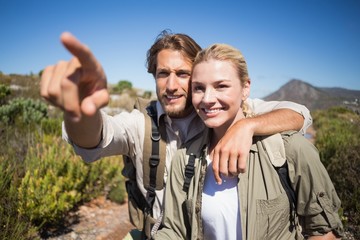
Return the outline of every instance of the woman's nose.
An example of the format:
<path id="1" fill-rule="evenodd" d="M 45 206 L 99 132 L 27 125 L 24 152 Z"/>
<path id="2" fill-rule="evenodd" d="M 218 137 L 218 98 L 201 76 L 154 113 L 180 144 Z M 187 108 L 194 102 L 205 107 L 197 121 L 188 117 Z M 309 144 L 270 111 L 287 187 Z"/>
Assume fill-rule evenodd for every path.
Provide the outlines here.
<path id="1" fill-rule="evenodd" d="M 210 102 L 214 102 L 216 98 L 216 95 L 214 90 L 210 88 L 209 88 L 207 89 L 206 90 L 203 98 L 203 102 L 210 103 Z"/>

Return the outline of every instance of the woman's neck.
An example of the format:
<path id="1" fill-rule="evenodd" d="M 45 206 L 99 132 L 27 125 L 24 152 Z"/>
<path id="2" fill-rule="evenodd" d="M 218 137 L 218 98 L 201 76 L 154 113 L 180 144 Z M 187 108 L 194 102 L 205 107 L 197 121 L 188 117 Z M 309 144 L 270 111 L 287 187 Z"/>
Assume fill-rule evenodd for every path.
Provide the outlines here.
<path id="1" fill-rule="evenodd" d="M 244 114 L 243 114 L 242 110 L 240 111 L 239 111 L 231 123 L 227 125 L 226 123 L 221 126 L 212 129 L 211 137 L 210 140 L 209 151 L 210 153 L 213 149 L 224 135 L 225 135 L 226 131 L 235 123 L 241 119 L 245 118 Z"/>
<path id="2" fill-rule="evenodd" d="M 219 128 L 215 128 L 217 129 L 211 129 L 210 139 L 209 146 L 209 153 L 210 153 L 220 140 L 225 134 L 226 130 L 226 129 L 222 131 L 221 132 Z"/>

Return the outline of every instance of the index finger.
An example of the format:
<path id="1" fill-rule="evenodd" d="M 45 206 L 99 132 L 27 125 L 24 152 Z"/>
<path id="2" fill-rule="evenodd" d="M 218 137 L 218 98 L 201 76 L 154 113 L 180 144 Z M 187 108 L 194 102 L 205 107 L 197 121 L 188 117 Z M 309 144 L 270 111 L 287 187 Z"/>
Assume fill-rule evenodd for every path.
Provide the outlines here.
<path id="1" fill-rule="evenodd" d="M 61 41 L 68 51 L 76 57 L 77 57 L 81 64 L 83 68 L 88 69 L 97 69 L 98 63 L 97 65 L 97 61 L 95 57 L 87 46 L 79 41 L 75 36 L 68 32 L 65 32 L 61 34 Z"/>

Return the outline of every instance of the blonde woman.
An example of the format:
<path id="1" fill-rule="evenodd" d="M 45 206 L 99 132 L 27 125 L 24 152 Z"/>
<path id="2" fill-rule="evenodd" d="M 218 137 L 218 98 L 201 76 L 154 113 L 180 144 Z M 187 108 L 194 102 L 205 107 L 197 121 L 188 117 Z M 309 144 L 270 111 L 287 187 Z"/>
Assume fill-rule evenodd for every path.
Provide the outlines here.
<path id="1" fill-rule="evenodd" d="M 250 92 L 250 81 L 245 60 L 241 52 L 230 46 L 222 44 L 215 44 L 203 50 L 197 55 L 192 70 L 192 102 L 198 114 L 208 128 L 201 137 L 182 149 L 178 150 L 172 162 L 172 167 L 167 184 L 163 228 L 155 235 L 156 239 L 301 239 L 335 239 L 342 236 L 342 224 L 337 212 L 340 206 L 340 202 L 333 185 L 325 169 L 321 163 L 316 148 L 300 134 L 292 132 L 283 133 L 280 140 L 284 147 L 289 171 L 289 183 L 294 192 L 295 198 L 293 204 L 289 199 L 273 164 L 269 159 L 268 154 L 262 143 L 272 136 L 254 138 L 246 168 L 246 173 L 241 173 L 237 176 L 224 176 L 222 185 L 217 184 L 212 171 L 212 160 L 209 154 L 233 123 L 251 115 L 251 106 L 245 104 Z M 193 176 L 191 169 L 194 165 Z"/>

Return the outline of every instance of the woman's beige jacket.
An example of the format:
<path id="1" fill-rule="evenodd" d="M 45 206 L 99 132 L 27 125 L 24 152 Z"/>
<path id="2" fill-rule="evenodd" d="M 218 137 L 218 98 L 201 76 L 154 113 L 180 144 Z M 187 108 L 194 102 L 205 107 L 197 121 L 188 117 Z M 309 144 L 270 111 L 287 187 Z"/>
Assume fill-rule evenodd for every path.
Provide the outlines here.
<path id="1" fill-rule="evenodd" d="M 280 182 L 278 174 L 270 160 L 263 143 L 267 138 L 254 138 L 246 168 L 246 172 L 238 175 L 238 189 L 242 234 L 242 240 L 267 239 L 301 239 L 305 236 L 320 235 L 332 231 L 338 236 L 342 236 L 343 228 L 338 212 L 341 203 L 326 170 L 320 161 L 317 149 L 306 139 L 300 134 L 292 132 L 282 133 L 288 166 L 290 181 L 296 195 L 296 203 L 295 226 L 291 220 L 290 204 L 286 193 Z M 172 169 L 166 187 L 165 208 L 163 222 L 163 228 L 153 237 L 157 239 L 203 239 L 203 232 L 201 216 L 201 196 L 207 163 L 205 158 L 207 150 L 208 132 L 204 132 L 202 136 L 186 148 L 179 149 L 172 162 Z M 190 154 L 196 154 L 194 174 L 191 180 L 188 192 L 183 190 L 185 178 L 185 170 Z"/>

